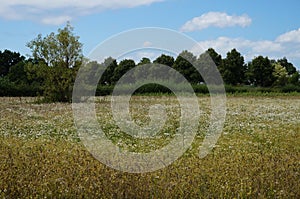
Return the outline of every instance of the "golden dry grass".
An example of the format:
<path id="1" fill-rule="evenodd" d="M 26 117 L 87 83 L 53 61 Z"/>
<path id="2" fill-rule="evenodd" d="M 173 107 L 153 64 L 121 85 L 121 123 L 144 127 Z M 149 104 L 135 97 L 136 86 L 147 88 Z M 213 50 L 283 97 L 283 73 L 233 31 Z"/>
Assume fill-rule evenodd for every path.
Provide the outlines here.
<path id="1" fill-rule="evenodd" d="M 209 97 L 200 97 L 199 102 L 204 112 L 198 134 L 191 149 L 171 165 L 163 169 L 151 173 L 135 174 L 125 173 L 111 169 L 93 158 L 80 142 L 73 124 L 71 105 L 58 103 L 52 104 L 35 104 L 33 98 L 0 98 L 0 198 L 39 198 L 43 197 L 66 198 L 82 197 L 93 198 L 228 198 L 300 198 L 300 97 L 294 96 L 286 97 L 247 97 L 229 97 L 226 123 L 221 137 L 215 149 L 209 155 L 202 159 L 198 159 L 198 148 L 202 141 L 207 119 L 209 114 Z M 176 108 L 178 105 L 175 98 L 163 96 L 153 97 L 140 97 L 133 97 L 133 117 L 138 121 L 147 121 L 146 113 L 139 108 L 160 102 Z M 97 108 L 101 122 L 105 129 L 111 131 L 115 142 L 125 140 L 121 146 L 131 143 L 119 133 L 111 120 L 108 98 L 99 98 Z M 163 134 L 174 131 L 175 127 L 167 126 Z M 141 142 L 133 146 L 141 150 Z M 175 121 L 171 116 L 170 124 Z M 161 135 L 160 139 L 168 138 Z M 154 145 L 161 142 L 153 142 Z"/>

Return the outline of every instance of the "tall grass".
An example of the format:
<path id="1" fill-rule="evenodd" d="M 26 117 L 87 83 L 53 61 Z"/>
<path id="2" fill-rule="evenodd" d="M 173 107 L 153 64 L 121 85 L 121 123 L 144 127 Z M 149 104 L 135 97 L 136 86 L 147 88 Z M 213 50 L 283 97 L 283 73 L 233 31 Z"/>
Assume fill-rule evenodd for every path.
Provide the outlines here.
<path id="1" fill-rule="evenodd" d="M 32 98 L 0 98 L 0 198 L 40 198 L 44 197 L 55 198 L 188 198 L 300 198 L 300 97 L 269 97 L 228 97 L 228 105 L 227 118 L 223 132 L 215 149 L 209 155 L 202 159 L 198 159 L 198 149 L 203 138 L 209 116 L 210 106 L 209 97 L 199 97 L 199 103 L 203 113 L 200 123 L 199 131 L 191 148 L 180 158 L 171 165 L 163 169 L 151 173 L 133 174 L 125 173 L 111 169 L 98 161 L 88 152 L 78 139 L 73 123 L 71 105 L 58 103 L 52 104 L 36 104 Z M 178 104 L 174 96 L 133 96 L 132 101 L 132 113 L 134 120 L 142 122 L 147 121 L 147 108 L 150 104 L 163 103 L 176 115 Z M 117 132 L 117 129 L 111 120 L 109 97 L 100 97 L 97 103 L 97 111 L 100 122 L 104 129 Z M 167 131 L 173 131 L 172 127 L 167 125 Z M 170 123 L 174 120 L 171 113 Z M 119 140 L 128 139 L 120 136 Z"/>

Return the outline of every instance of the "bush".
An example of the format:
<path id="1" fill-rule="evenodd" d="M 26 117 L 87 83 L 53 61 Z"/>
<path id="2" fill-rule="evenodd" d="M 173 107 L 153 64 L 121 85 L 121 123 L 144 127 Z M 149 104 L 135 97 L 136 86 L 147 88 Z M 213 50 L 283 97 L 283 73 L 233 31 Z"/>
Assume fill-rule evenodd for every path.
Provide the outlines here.
<path id="1" fill-rule="evenodd" d="M 193 88 L 196 93 L 206 94 L 210 92 L 209 91 L 206 85 L 202 84 L 203 85 L 193 85 Z"/>
<path id="2" fill-rule="evenodd" d="M 23 97 L 30 96 L 36 96 L 42 93 L 43 92 L 41 88 L 38 84 L 17 84 L 13 82 L 9 81 L 10 80 L 6 77 L 1 77 L 0 80 L 0 96 L 5 97 L 3 96 L 10 97 L 14 97 L 25 96 Z"/>
<path id="3" fill-rule="evenodd" d="M 296 92 L 300 92 L 300 86 L 292 85 L 294 84 L 291 84 L 284 86 L 280 88 L 281 92 L 287 93 Z"/>
<path id="4" fill-rule="evenodd" d="M 96 96 L 102 96 L 111 95 L 113 90 L 114 86 L 110 85 L 104 85 L 106 86 L 102 85 L 98 85 L 97 89 L 96 90 Z"/>

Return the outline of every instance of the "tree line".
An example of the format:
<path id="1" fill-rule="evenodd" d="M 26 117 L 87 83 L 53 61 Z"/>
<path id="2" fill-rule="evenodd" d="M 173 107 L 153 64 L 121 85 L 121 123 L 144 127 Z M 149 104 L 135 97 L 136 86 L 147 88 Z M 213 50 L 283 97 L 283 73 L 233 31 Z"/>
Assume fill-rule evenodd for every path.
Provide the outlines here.
<path id="1" fill-rule="evenodd" d="M 73 33 L 73 28 L 69 23 L 62 29 L 58 29 L 57 33 L 53 32 L 43 37 L 40 33 L 35 39 L 27 43 L 27 47 L 31 49 L 31 56 L 27 58 L 19 53 L 8 50 L 0 51 L 0 96 L 43 96 L 46 101 L 61 101 L 66 102 L 71 100 L 72 89 L 76 76 L 78 70 L 83 63 L 91 68 L 104 70 L 97 89 L 100 94 L 107 88 L 112 88 L 116 83 L 126 72 L 135 67 L 140 65 L 149 64 L 150 69 L 155 73 L 156 68 L 155 65 L 160 64 L 166 65 L 181 73 L 192 85 L 202 85 L 206 83 L 193 65 L 201 63 L 203 67 L 203 54 L 196 56 L 191 52 L 184 50 L 175 58 L 169 55 L 162 54 L 153 61 L 146 57 L 142 58 L 138 63 L 131 59 L 124 59 L 119 62 L 110 56 L 102 63 L 87 60 L 82 53 L 82 43 L 79 42 L 79 37 Z M 293 64 L 284 57 L 281 59 L 275 60 L 262 56 L 258 56 L 246 63 L 244 57 L 235 48 L 228 52 L 224 58 L 211 47 L 204 53 L 209 55 L 217 67 L 226 85 L 241 87 L 242 86 L 268 88 L 277 88 L 290 87 L 289 91 L 300 91 L 300 73 Z M 137 70 L 131 79 L 135 80 L 135 76 L 141 75 L 142 71 Z"/>

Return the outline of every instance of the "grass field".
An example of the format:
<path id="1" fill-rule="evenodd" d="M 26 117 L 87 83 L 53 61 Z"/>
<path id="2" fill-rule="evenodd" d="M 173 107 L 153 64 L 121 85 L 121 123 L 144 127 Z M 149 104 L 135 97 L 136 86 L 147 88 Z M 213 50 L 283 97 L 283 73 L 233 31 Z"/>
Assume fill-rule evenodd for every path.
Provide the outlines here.
<path id="1" fill-rule="evenodd" d="M 203 159 L 198 158 L 198 150 L 207 128 L 210 109 L 209 97 L 202 96 L 198 98 L 202 113 L 198 133 L 191 148 L 180 158 L 171 165 L 160 170 L 150 173 L 132 174 L 114 170 L 97 161 L 85 148 L 80 141 L 73 123 L 72 110 L 72 105 L 63 103 L 43 104 L 35 103 L 35 98 L 0 98 L 0 198 L 40 198 L 44 197 L 65 198 L 83 197 L 90 198 L 226 198 L 300 198 L 300 96 L 233 96 L 227 98 L 227 116 L 222 135 L 213 151 Z M 137 123 L 142 124 L 148 121 L 147 108 L 151 104 L 160 103 L 166 105 L 169 117 L 163 130 L 158 134 L 157 139 L 145 140 L 137 140 L 119 131 L 112 119 L 110 108 L 110 102 L 108 97 L 98 97 L 96 106 L 99 122 L 106 134 L 114 143 L 127 150 L 136 151 L 147 151 L 160 148 L 170 140 L 178 126 L 179 104 L 174 96 L 134 96 L 131 101 L 132 116 Z"/>

